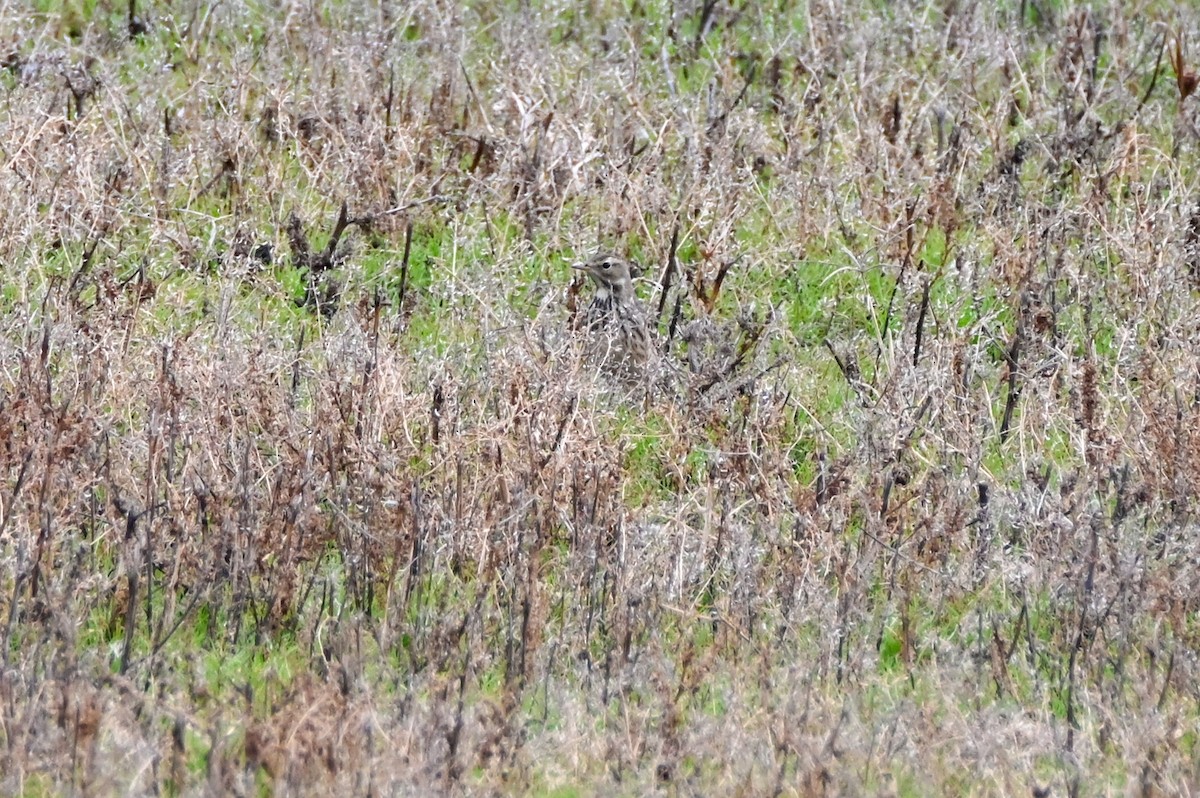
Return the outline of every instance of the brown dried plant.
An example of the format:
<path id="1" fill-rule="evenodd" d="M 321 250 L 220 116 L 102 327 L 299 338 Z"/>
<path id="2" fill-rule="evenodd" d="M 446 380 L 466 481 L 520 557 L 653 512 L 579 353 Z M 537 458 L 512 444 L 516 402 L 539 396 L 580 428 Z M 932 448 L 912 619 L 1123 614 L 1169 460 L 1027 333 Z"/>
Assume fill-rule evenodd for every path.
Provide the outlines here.
<path id="1" fill-rule="evenodd" d="M 1190 5 L 747 3 L 590 4 L 586 13 L 550 4 L 348 3 L 336 5 L 104 3 L 0 11 L 0 471 L 0 792 L 16 794 L 657 794 L 1187 794 L 1195 789 L 1200 443 L 1196 179 L 1187 121 L 1155 86 L 1169 58 L 1182 102 L 1197 88 L 1185 44 L 1198 19 Z M 660 370 L 644 396 L 591 373 L 579 334 L 592 297 L 568 267 L 603 247 L 648 267 L 635 288 Z"/>

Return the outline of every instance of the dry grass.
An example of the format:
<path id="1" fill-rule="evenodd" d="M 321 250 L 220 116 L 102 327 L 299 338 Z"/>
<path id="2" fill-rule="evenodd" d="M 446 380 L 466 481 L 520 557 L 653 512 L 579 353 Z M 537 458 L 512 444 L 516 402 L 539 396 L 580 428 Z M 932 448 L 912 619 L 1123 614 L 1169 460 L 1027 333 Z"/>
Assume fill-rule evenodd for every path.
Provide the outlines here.
<path id="1" fill-rule="evenodd" d="M 1200 221 L 1194 77 L 1187 49 L 1199 19 L 1187 4 L 1013 4 L 739 3 L 442 3 L 218 4 L 70 0 L 47 11 L 0 7 L 0 519 L 0 790 L 6 793 L 712 795 L 1190 795 L 1199 792 L 1200 604 Z M 585 296 L 566 263 L 603 245 L 639 260 L 668 366 L 650 393 L 591 374 L 572 326 Z"/>

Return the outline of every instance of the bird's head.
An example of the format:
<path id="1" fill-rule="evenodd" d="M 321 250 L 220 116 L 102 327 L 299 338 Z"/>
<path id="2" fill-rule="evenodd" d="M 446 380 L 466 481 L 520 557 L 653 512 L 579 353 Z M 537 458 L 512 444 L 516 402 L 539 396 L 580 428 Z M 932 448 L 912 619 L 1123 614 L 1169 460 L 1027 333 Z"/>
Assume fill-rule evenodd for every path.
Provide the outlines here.
<path id="1" fill-rule="evenodd" d="M 573 268 L 587 274 L 597 285 L 600 289 L 606 289 L 621 299 L 631 298 L 634 294 L 632 281 L 633 269 L 630 263 L 619 257 L 610 253 L 600 253 L 581 263 L 573 264 Z"/>

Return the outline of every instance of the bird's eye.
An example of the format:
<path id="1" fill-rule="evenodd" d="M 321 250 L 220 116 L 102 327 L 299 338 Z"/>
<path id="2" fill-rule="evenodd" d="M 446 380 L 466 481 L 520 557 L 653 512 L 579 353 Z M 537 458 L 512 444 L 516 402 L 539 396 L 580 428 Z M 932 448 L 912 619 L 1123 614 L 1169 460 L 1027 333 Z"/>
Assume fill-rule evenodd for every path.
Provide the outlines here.
<path id="1" fill-rule="evenodd" d="M 605 270 L 609 269 L 611 265 L 611 262 L 606 261 L 601 264 L 601 268 Z"/>

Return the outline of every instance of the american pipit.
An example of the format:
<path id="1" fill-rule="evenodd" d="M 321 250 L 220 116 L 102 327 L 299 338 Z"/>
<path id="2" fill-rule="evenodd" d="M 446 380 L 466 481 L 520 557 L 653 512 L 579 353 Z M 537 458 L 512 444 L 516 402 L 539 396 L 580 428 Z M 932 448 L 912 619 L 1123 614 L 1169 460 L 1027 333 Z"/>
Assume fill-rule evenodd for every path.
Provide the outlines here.
<path id="1" fill-rule="evenodd" d="M 585 272 L 596 285 L 596 293 L 586 313 L 586 326 L 594 341 L 593 351 L 603 367 L 616 370 L 637 372 L 645 368 L 651 353 L 651 343 L 644 313 L 634 291 L 631 265 L 626 261 L 610 253 L 599 253 L 583 263 L 575 264 L 573 268 Z"/>

